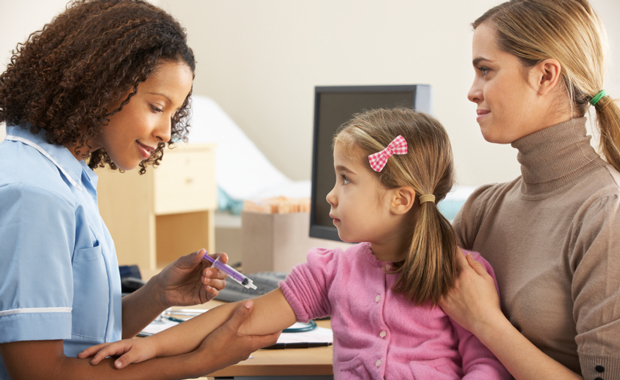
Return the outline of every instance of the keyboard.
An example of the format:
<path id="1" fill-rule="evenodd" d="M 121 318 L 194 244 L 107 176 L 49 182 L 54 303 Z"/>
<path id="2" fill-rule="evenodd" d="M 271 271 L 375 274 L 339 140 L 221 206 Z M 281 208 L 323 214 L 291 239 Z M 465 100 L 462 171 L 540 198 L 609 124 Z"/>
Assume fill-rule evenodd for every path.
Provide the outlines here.
<path id="1" fill-rule="evenodd" d="M 287 273 L 277 272 L 259 272 L 247 276 L 252 280 L 257 289 L 247 289 L 229 277 L 226 280 L 226 287 L 220 291 L 218 295 L 215 299 L 226 302 L 234 302 L 257 297 L 278 288 L 278 283 L 286 278 Z"/>

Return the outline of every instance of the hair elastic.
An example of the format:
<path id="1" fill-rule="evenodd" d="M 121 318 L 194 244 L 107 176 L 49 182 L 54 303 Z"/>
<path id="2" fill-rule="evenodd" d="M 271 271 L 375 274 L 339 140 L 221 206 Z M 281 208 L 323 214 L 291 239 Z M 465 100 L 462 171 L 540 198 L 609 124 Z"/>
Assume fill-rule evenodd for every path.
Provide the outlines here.
<path id="1" fill-rule="evenodd" d="M 419 200 L 420 204 L 427 203 L 425 202 L 430 202 L 435 203 L 435 201 L 436 197 L 432 194 L 425 194 L 421 196 L 420 195 Z"/>
<path id="2" fill-rule="evenodd" d="M 590 100 L 590 102 L 593 106 L 596 105 L 601 98 L 607 95 L 606 90 L 602 89 L 604 90 L 602 90 Z"/>

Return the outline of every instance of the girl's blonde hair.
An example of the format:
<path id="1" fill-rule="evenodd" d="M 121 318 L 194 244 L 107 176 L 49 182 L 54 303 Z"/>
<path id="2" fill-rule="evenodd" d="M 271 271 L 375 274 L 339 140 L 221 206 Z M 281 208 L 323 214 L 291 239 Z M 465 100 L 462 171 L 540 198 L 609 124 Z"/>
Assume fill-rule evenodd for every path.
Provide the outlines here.
<path id="1" fill-rule="evenodd" d="M 525 67 L 531 67 L 543 60 L 551 58 L 555 59 L 561 64 L 563 80 L 571 103 L 571 108 L 576 116 L 584 116 L 590 102 L 603 88 L 607 61 L 608 47 L 606 32 L 599 18 L 587 0 L 512 0 L 492 8 L 473 23 L 474 29 L 483 23 L 490 23 L 498 32 L 497 39 L 500 49 L 516 56 L 522 61 Z M 594 105 L 601 137 L 600 149 L 609 163 L 620 171 L 620 105 L 609 96 L 604 96 Z"/>
<path id="2" fill-rule="evenodd" d="M 451 189 L 454 181 L 452 149 L 446 131 L 438 121 L 427 115 L 405 108 L 377 109 L 354 115 L 352 119 L 343 125 L 334 139 L 334 143 L 342 143 L 346 147 L 352 144 L 363 151 L 362 159 L 366 167 L 372 171 L 367 155 L 381 151 L 400 134 L 407 142 L 408 151 L 407 155 L 395 155 L 389 158 L 386 165 L 380 173 L 375 172 L 381 183 L 388 189 L 409 186 L 415 190 L 417 207 L 413 208 L 411 212 L 419 211 L 416 224 L 412 225 L 410 250 L 404 261 L 396 264 L 393 271 L 400 275 L 393 289 L 420 305 L 430 302 L 433 306 L 452 287 L 458 273 L 456 258 L 456 242 L 455 233 L 450 223 L 438 210 L 436 203 L 442 200 Z M 428 194 L 435 195 L 435 202 L 419 203 L 419 197 Z"/>

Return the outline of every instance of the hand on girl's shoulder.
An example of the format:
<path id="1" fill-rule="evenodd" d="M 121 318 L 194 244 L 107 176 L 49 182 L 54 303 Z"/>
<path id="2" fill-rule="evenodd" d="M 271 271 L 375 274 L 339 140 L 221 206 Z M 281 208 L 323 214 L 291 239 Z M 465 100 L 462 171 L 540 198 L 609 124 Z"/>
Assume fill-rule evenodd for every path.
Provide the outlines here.
<path id="1" fill-rule="evenodd" d="M 492 267 L 488 261 L 482 257 L 480 253 L 473 251 L 466 250 L 459 247 L 457 247 L 458 251 L 462 253 L 462 255 L 457 255 L 458 259 L 459 265 L 461 269 L 465 267 L 465 265 L 474 270 L 478 275 L 483 276 L 489 275 L 493 280 L 497 292 L 499 293 L 499 289 L 496 278 L 495 273 Z"/>
<path id="2" fill-rule="evenodd" d="M 468 265 L 474 269 L 477 264 L 482 268 L 488 273 L 494 276 L 494 273 L 492 268 L 488 261 L 481 256 L 478 252 L 466 250 L 459 247 L 457 247 L 459 251 L 463 256 L 459 255 L 459 263 L 463 265 Z M 461 257 L 465 259 L 463 261 Z"/>

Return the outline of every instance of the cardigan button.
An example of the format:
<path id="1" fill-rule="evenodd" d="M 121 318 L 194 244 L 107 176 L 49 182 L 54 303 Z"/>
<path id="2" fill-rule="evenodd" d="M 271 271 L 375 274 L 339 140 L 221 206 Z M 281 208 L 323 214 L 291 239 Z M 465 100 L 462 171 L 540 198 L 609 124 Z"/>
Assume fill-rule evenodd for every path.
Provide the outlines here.
<path id="1" fill-rule="evenodd" d="M 380 359 L 376 361 L 376 365 L 378 368 L 381 364 L 381 360 Z"/>
<path id="2" fill-rule="evenodd" d="M 377 295 L 375 298 L 375 302 L 377 302 L 377 304 L 380 300 L 380 295 Z"/>
<path id="3" fill-rule="evenodd" d="M 380 335 L 381 338 L 383 338 L 387 335 L 386 331 L 381 331 L 379 335 Z"/>
<path id="4" fill-rule="evenodd" d="M 598 364 L 595 368 L 596 372 L 601 373 L 602 373 L 606 370 L 605 369 L 603 366 L 599 365 Z"/>

